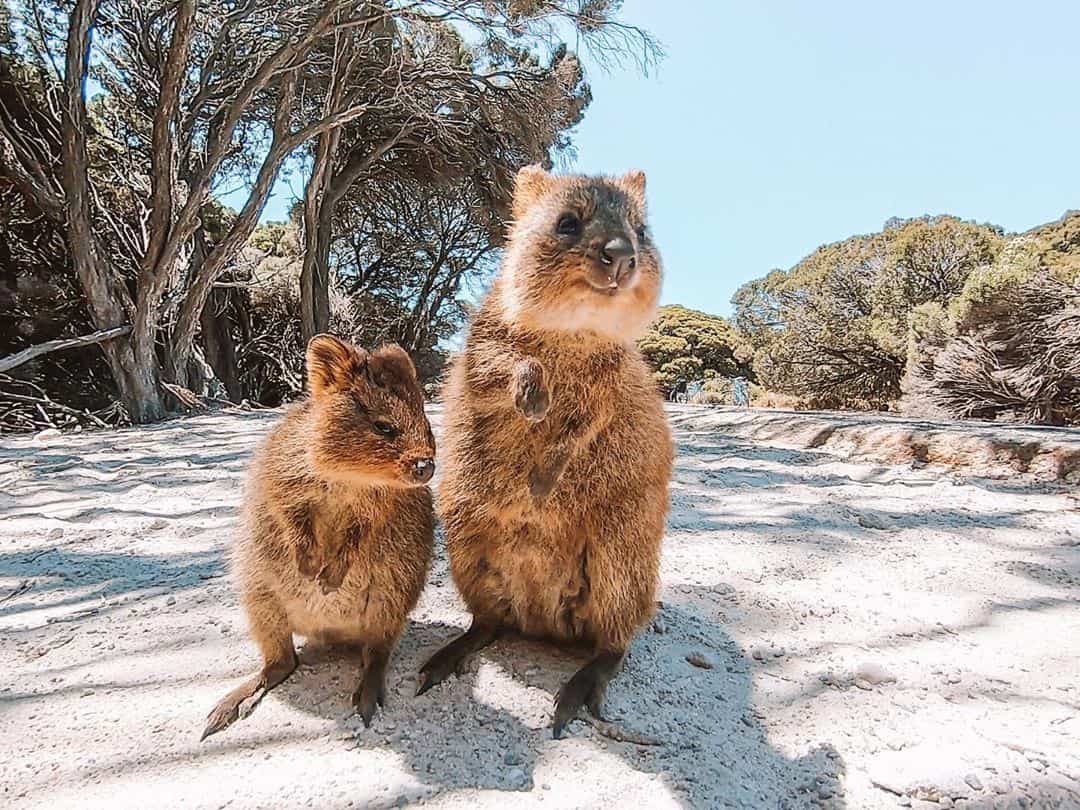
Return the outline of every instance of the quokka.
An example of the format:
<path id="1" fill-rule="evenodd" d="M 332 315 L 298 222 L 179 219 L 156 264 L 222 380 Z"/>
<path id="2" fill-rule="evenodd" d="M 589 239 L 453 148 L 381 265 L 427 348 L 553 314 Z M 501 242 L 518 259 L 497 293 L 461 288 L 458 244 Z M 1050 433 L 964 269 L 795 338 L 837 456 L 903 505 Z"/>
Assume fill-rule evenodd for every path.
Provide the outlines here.
<path id="1" fill-rule="evenodd" d="M 583 706 L 599 717 L 607 683 L 622 663 L 634 634 L 653 614 L 673 455 L 672 441 L 657 387 L 634 343 L 655 314 L 661 283 L 661 261 L 646 224 L 645 177 L 638 171 L 613 179 L 552 175 L 538 167 L 526 167 L 516 177 L 512 225 L 501 270 L 472 323 L 463 353 L 455 360 L 444 393 L 446 416 L 438 506 L 445 528 L 453 578 L 473 617 L 469 631 L 436 653 L 422 668 L 418 695 L 454 673 L 465 656 L 489 644 L 503 629 L 558 642 L 586 643 L 594 657 L 563 686 L 557 698 L 553 727 L 556 738 Z"/>
<path id="2" fill-rule="evenodd" d="M 244 505 L 243 528 L 232 551 L 232 569 L 253 637 L 264 659 L 261 670 L 227 694 L 210 713 L 202 738 L 220 731 L 251 710 L 267 691 L 284 681 L 297 666 L 293 634 L 330 642 L 362 645 L 362 675 L 352 701 L 367 726 L 384 699 L 385 670 L 392 651 L 423 588 L 433 551 L 433 504 L 428 484 L 434 472 L 435 445 L 413 363 L 400 347 L 391 344 L 369 353 L 325 334 L 312 339 L 306 353 L 310 397 L 291 408 L 261 447 L 252 464 Z"/>

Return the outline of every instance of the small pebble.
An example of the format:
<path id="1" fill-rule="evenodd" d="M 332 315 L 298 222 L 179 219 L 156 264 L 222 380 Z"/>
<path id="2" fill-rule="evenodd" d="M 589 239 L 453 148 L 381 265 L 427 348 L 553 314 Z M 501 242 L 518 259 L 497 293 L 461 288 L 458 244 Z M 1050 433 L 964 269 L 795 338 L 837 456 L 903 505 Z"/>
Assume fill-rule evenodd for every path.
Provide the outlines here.
<path id="1" fill-rule="evenodd" d="M 964 780 L 973 790 L 978 792 L 983 790 L 983 785 L 977 774 L 971 773 L 964 776 Z"/>
<path id="2" fill-rule="evenodd" d="M 714 665 L 712 661 L 699 652 L 694 652 L 686 655 L 686 661 L 696 667 L 704 669 L 713 669 Z"/>
<path id="3" fill-rule="evenodd" d="M 867 513 L 857 515 L 857 521 L 862 527 L 880 530 L 886 530 L 892 527 L 890 523 L 880 516 L 872 513 Z"/>
<path id="4" fill-rule="evenodd" d="M 871 662 L 867 662 L 860 665 L 855 672 L 855 677 L 873 685 L 878 685 L 888 683 L 894 683 L 898 680 L 895 675 L 881 665 Z"/>

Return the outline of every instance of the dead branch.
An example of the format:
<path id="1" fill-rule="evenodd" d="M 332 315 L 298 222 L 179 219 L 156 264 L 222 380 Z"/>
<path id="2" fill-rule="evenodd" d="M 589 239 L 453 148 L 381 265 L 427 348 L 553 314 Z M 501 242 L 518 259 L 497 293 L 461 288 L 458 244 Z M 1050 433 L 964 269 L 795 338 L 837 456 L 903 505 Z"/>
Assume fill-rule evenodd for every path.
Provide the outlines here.
<path id="1" fill-rule="evenodd" d="M 35 358 L 53 352 L 73 348 L 99 344 L 130 333 L 132 328 L 129 324 L 102 330 L 86 335 L 74 338 L 51 340 L 22 350 L 13 354 L 0 358 L 0 372 L 6 372 L 23 364 Z"/>

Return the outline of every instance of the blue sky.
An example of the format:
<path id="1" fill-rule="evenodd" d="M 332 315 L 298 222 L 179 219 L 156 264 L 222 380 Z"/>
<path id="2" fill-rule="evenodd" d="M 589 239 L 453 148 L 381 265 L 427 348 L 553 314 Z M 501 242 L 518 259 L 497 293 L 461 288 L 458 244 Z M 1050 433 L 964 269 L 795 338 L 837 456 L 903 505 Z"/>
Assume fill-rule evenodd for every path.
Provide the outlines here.
<path id="1" fill-rule="evenodd" d="M 731 296 L 739 285 L 776 267 L 788 268 L 821 244 L 879 229 L 888 217 L 948 213 L 1020 231 L 1056 218 L 1080 201 L 1080 1 L 941 0 L 888 3 L 842 0 L 764 0 L 760 2 L 626 0 L 623 18 L 651 30 L 665 46 L 666 58 L 648 78 L 628 69 L 609 73 L 590 69 L 594 100 L 576 134 L 578 157 L 574 170 L 607 174 L 637 167 L 647 172 L 652 226 L 666 262 L 664 301 L 729 314 Z M 266 214 L 280 216 L 286 194 L 278 194 Z"/>

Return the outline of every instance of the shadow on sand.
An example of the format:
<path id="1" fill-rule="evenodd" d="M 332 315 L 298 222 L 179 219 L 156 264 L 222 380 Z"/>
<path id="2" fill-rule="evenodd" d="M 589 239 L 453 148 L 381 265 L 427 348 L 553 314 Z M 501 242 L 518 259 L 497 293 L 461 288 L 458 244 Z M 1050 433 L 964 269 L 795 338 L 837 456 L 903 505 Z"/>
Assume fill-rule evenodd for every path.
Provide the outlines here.
<path id="1" fill-rule="evenodd" d="M 552 696 L 586 659 L 585 655 L 524 639 L 506 638 L 473 658 L 464 674 L 418 698 L 413 697 L 417 670 L 429 654 L 458 633 L 462 628 L 413 622 L 402 639 L 388 675 L 388 704 L 369 730 L 352 714 L 350 696 L 359 674 L 359 652 L 311 646 L 301 652 L 301 668 L 272 694 L 298 709 L 334 721 L 341 730 L 351 732 L 357 749 L 392 749 L 426 786 L 408 801 L 468 789 L 515 792 L 532 790 L 538 758 L 565 753 L 589 782 L 588 751 L 600 749 L 637 771 L 655 775 L 673 800 L 684 807 L 792 808 L 818 806 L 821 795 L 831 795 L 830 807 L 845 807 L 837 779 L 844 766 L 833 749 L 823 745 L 800 759 L 788 759 L 769 744 L 753 706 L 749 662 L 723 630 L 680 604 L 663 604 L 652 627 L 640 633 L 623 668 L 609 688 L 605 710 L 610 723 L 660 744 L 641 745 L 607 739 L 582 719 L 571 725 L 568 739 L 554 743 L 549 726 Z M 685 660 L 691 652 L 700 654 L 712 668 L 697 667 Z M 709 593 L 696 593 L 691 598 L 707 598 Z M 390 806 L 402 797 L 387 797 Z"/>

